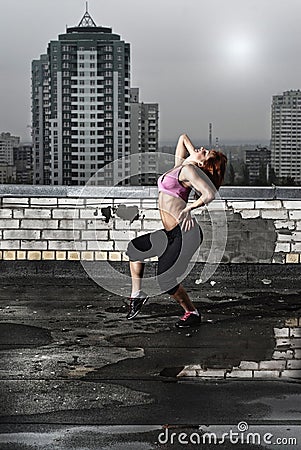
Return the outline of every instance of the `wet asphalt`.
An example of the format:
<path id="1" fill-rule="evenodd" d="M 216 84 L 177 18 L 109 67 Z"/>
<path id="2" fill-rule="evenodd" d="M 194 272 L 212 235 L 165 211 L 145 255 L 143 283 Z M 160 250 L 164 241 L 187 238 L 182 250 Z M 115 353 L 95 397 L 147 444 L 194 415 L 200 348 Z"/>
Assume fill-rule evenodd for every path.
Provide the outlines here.
<path id="1" fill-rule="evenodd" d="M 180 444 L 179 433 L 203 435 L 209 429 L 221 436 L 222 428 L 237 430 L 238 423 L 245 422 L 262 434 L 269 432 L 275 435 L 299 437 L 299 446 L 277 445 L 278 448 L 301 448 L 301 410 L 300 403 L 301 385 L 297 378 L 272 379 L 177 377 L 185 366 L 200 365 L 204 368 L 231 370 L 243 361 L 264 361 L 272 359 L 275 348 L 274 328 L 283 328 L 289 322 L 296 324 L 301 316 L 301 291 L 288 284 L 280 288 L 277 283 L 233 286 L 219 281 L 215 284 L 196 285 L 193 279 L 187 280 L 186 285 L 202 315 L 202 326 L 192 329 L 179 331 L 174 325 L 181 313 L 179 307 L 166 295 L 151 298 L 134 321 L 126 321 L 127 299 L 107 292 L 91 280 L 47 277 L 5 277 L 0 288 L 0 327 L 1 377 L 0 450 L 131 449 L 173 448 L 199 448 L 196 443 Z M 276 448 L 276 444 L 260 443 L 253 444 L 231 443 L 228 438 L 227 443 L 203 443 L 201 448 Z M 175 433 L 171 442 L 169 433 Z"/>

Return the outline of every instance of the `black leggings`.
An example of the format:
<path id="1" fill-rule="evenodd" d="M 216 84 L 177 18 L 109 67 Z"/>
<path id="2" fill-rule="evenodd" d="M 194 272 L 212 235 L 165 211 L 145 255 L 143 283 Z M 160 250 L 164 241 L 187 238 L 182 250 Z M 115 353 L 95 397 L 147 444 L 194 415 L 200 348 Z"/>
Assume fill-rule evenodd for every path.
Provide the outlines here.
<path id="1" fill-rule="evenodd" d="M 158 256 L 158 263 L 157 280 L 161 290 L 171 295 L 175 293 L 180 285 L 176 278 L 183 277 L 191 260 L 192 257 L 200 245 L 203 239 L 203 232 L 195 220 L 194 225 L 188 232 L 183 231 L 179 225 L 169 231 L 162 229 L 138 237 L 129 242 L 126 253 L 131 261 L 143 261 L 148 258 Z"/>

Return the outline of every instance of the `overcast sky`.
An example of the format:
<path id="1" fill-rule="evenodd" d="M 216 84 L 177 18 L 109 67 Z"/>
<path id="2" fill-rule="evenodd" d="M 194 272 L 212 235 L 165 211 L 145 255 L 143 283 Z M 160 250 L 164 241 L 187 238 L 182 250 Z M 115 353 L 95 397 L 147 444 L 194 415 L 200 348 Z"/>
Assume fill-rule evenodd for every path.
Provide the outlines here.
<path id="1" fill-rule="evenodd" d="M 287 90 L 301 88 L 301 0 L 89 0 L 89 12 L 98 25 L 109 26 L 127 42 L 131 43 L 132 87 L 140 87 L 140 99 L 145 102 L 158 102 L 160 109 L 160 141 L 175 141 L 179 133 L 186 132 L 198 143 L 208 144 L 208 123 L 213 122 L 213 137 L 218 136 L 221 142 L 270 141 L 270 109 L 272 96 Z M 30 75 L 31 61 L 46 52 L 48 41 L 57 39 L 58 35 L 65 32 L 66 25 L 73 26 L 78 24 L 85 11 L 85 0 L 0 0 L 1 11 L 0 22 L 0 131 L 10 131 L 28 141 L 31 120 L 30 105 Z"/>

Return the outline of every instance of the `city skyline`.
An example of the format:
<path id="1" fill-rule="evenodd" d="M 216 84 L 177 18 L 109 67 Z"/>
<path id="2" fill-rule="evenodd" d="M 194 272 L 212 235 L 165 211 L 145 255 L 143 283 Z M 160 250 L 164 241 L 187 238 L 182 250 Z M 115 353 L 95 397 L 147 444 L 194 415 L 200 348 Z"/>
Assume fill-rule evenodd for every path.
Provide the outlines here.
<path id="1" fill-rule="evenodd" d="M 191 0 L 144 1 L 142 8 L 137 0 L 122 1 L 118 0 L 102 6 L 95 0 L 89 0 L 89 11 L 97 25 L 110 27 L 131 45 L 131 86 L 140 88 L 143 99 L 147 102 L 158 102 L 160 109 L 160 142 L 175 141 L 178 135 L 185 130 L 196 142 L 208 140 L 208 122 L 213 123 L 213 137 L 219 136 L 220 142 L 269 141 L 272 97 L 287 90 L 301 88 L 300 76 L 301 68 L 297 57 L 301 35 L 297 19 L 301 11 L 301 3 L 297 0 L 290 0 L 285 3 L 281 0 L 246 0 L 242 6 L 238 0 L 231 0 L 225 5 L 222 0 L 204 1 L 197 5 Z M 27 0 L 23 3 L 13 0 L 2 4 L 3 13 L 0 20 L 1 46 L 1 98 L 0 115 L 1 131 L 8 131 L 21 136 L 22 140 L 28 140 L 31 120 L 30 101 L 30 65 L 32 60 L 37 58 L 46 51 L 47 43 L 66 31 L 66 25 L 73 26 L 78 24 L 85 10 L 85 0 L 62 0 L 54 7 L 54 1 Z M 10 39 L 12 22 L 14 26 L 14 38 Z"/>

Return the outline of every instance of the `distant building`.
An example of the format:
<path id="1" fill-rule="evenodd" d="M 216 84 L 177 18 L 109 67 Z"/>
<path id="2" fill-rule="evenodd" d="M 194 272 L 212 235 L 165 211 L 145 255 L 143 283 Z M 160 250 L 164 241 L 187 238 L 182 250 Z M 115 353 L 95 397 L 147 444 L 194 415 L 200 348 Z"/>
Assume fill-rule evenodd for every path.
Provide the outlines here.
<path id="1" fill-rule="evenodd" d="M 14 148 L 14 164 L 16 168 L 16 184 L 33 184 L 33 168 L 32 147 L 32 143 L 22 143 Z"/>
<path id="2" fill-rule="evenodd" d="M 77 27 L 67 28 L 65 34 L 59 35 L 58 40 L 51 41 L 48 45 L 47 54 L 32 62 L 32 113 L 34 184 L 69 185 L 84 185 L 99 169 L 119 158 L 130 156 L 130 44 L 122 41 L 119 35 L 113 34 L 111 28 L 97 26 L 87 11 Z M 121 179 L 123 185 L 128 183 L 130 168 L 124 160 L 101 172 L 97 184 L 114 185 Z"/>
<path id="3" fill-rule="evenodd" d="M 14 147 L 19 145 L 20 137 L 14 136 L 10 134 L 12 133 L 6 132 L 2 132 L 0 135 L 0 183 L 2 184 L 6 183 L 10 184 L 16 182 L 16 168 L 14 165 Z"/>
<path id="4" fill-rule="evenodd" d="M 281 95 L 277 95 L 273 96 L 271 116 L 271 163 L 277 177 L 281 179 L 288 178 L 293 178 L 295 182 L 301 182 L 301 90 L 291 90 L 285 92 Z"/>
<path id="5" fill-rule="evenodd" d="M 131 88 L 131 154 L 140 154 L 139 158 L 131 168 L 131 173 L 135 175 L 131 179 L 131 184 L 136 185 L 152 185 L 156 184 L 158 171 L 158 162 L 156 153 L 158 152 L 159 146 L 159 105 L 156 103 L 145 103 L 139 101 L 139 88 Z M 142 156 L 146 153 L 152 153 L 155 155 Z"/>
<path id="6" fill-rule="evenodd" d="M 269 177 L 271 166 L 271 151 L 266 147 L 261 147 L 260 145 L 253 149 L 247 149 L 246 152 L 245 161 L 248 171 L 248 176 L 250 184 L 264 183 L 269 181 Z"/>

